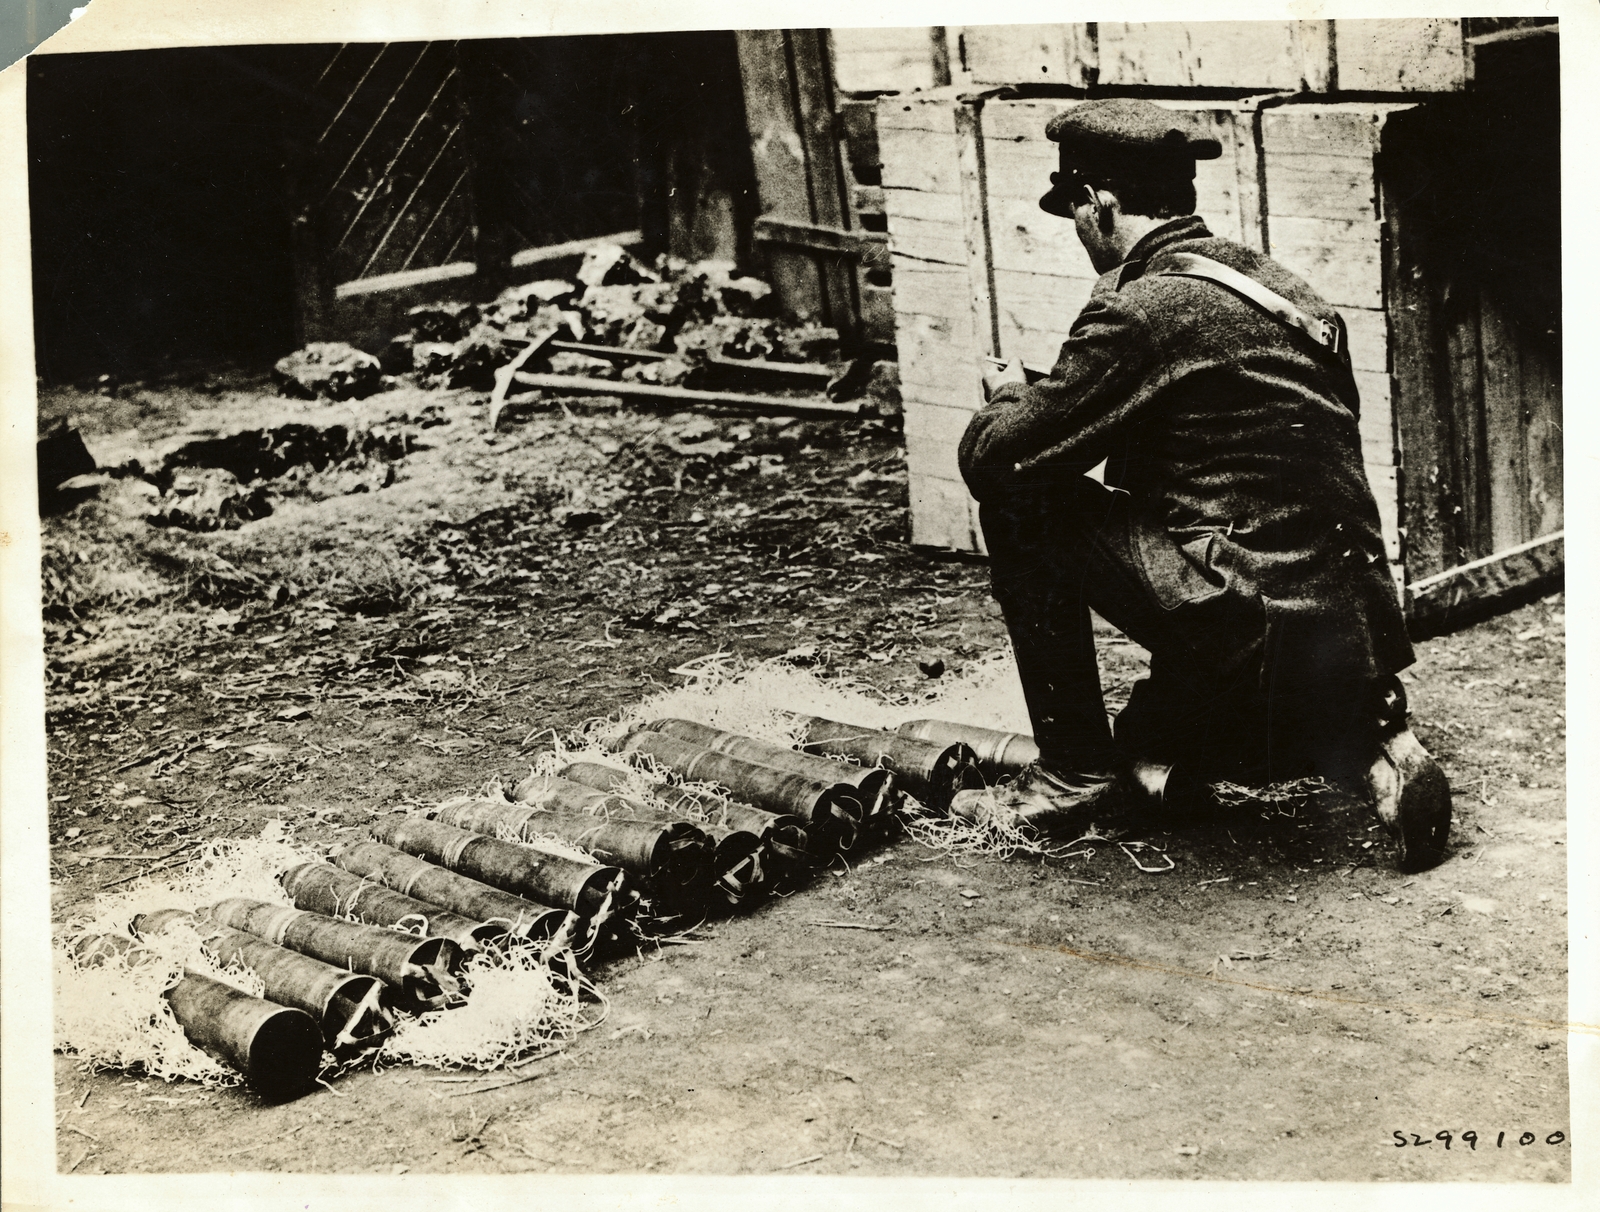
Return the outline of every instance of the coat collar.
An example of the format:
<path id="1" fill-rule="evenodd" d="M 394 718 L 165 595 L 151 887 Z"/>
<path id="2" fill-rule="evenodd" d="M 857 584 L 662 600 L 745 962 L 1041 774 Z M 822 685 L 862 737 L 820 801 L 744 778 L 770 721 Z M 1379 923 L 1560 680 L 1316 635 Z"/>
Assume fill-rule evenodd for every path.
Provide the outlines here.
<path id="1" fill-rule="evenodd" d="M 1179 242 L 1212 237 L 1203 219 L 1197 215 L 1188 215 L 1171 221 L 1151 230 L 1135 244 L 1118 270 L 1117 289 L 1142 276 L 1148 261 L 1164 248 Z"/>

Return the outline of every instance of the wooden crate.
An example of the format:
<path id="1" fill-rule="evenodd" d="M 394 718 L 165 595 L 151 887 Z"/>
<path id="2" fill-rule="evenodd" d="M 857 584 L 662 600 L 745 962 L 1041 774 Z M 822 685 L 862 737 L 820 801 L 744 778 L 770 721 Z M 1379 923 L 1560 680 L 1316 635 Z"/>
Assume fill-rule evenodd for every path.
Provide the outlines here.
<path id="1" fill-rule="evenodd" d="M 1308 281 L 1342 313 L 1349 330 L 1352 361 L 1361 398 L 1360 426 L 1364 464 L 1379 508 L 1388 555 L 1399 577 L 1404 565 L 1400 516 L 1389 322 L 1387 315 L 1378 165 L 1384 129 L 1391 116 L 1413 108 L 1409 102 L 1289 104 L 1260 111 L 1259 149 L 1262 166 L 1265 247 L 1270 256 Z"/>
<path id="2" fill-rule="evenodd" d="M 943 58 L 943 30 L 926 27 L 885 27 L 837 28 L 831 30 L 833 72 L 836 84 L 841 93 L 910 92 L 948 82 L 948 64 L 944 65 L 945 80 L 939 81 L 939 59 Z"/>
<path id="3" fill-rule="evenodd" d="M 970 112 L 953 88 L 912 95 L 881 98 L 877 110 L 877 129 L 893 276 L 895 320 L 908 453 L 913 544 L 964 551 L 982 550 L 974 506 L 955 467 L 955 444 L 962 426 L 981 401 L 980 348 L 974 322 L 971 267 L 985 265 L 980 249 L 975 259 L 968 247 L 966 219 L 971 207 L 963 203 L 962 135 L 957 122 Z"/>
<path id="4" fill-rule="evenodd" d="M 1334 33 L 1338 90 L 1347 91 L 1449 92 L 1462 90 L 1467 85 L 1467 57 L 1462 20 L 1456 19 L 1342 19 L 1331 23 Z"/>
<path id="5" fill-rule="evenodd" d="M 979 81 L 1022 85 L 1051 76 L 1078 85 L 1172 89 L 1281 88 L 1236 100 L 1161 100 L 1199 116 L 1224 146 L 1221 159 L 1197 165 L 1197 209 L 1216 233 L 1262 250 L 1308 281 L 1344 316 L 1361 401 L 1360 444 L 1393 572 L 1419 634 L 1464 620 L 1488 605 L 1547 588 L 1561 575 L 1564 496 L 1558 319 L 1538 319 L 1527 295 L 1559 280 L 1559 194 L 1555 38 L 1454 20 L 1001 27 L 964 30 L 967 65 Z M 1057 155 L 1042 133 L 1051 116 L 1083 101 L 1075 97 L 960 96 L 949 90 L 879 102 L 886 207 L 896 269 L 896 323 L 907 390 L 906 431 L 915 543 L 981 551 L 977 512 L 958 481 L 953 448 L 980 399 L 980 357 L 989 354 L 1050 364 L 1096 279 L 1068 224 L 1037 209 Z M 1473 98 L 1484 38 L 1519 38 L 1532 48 L 1492 97 Z M 1461 228 L 1461 181 L 1517 180 L 1523 186 L 1517 222 L 1491 189 L 1474 196 L 1483 214 Z M 1540 223 L 1551 232 L 1522 274 L 1495 269 L 1528 260 L 1518 245 L 1484 259 L 1463 251 L 1527 236 Z"/>
<path id="6" fill-rule="evenodd" d="M 1049 365 L 1097 279 L 1068 222 L 1040 211 L 1037 204 L 1056 162 L 1055 147 L 1042 134 L 1051 116 L 1081 102 L 1071 99 L 966 99 L 949 91 L 880 100 L 878 124 L 892 252 L 915 543 L 980 551 L 981 532 L 955 466 L 955 445 L 967 420 L 981 404 L 979 359 L 984 353 Z M 1196 165 L 1197 209 L 1216 234 L 1268 252 L 1305 277 L 1345 314 L 1361 396 L 1363 458 L 1379 506 L 1391 561 L 1401 560 L 1395 442 L 1375 163 L 1386 115 L 1406 106 L 1376 103 L 1262 107 L 1246 101 L 1162 101 L 1196 116 L 1223 145 L 1223 157 Z"/>
<path id="7" fill-rule="evenodd" d="M 1448 92 L 1466 88 L 1469 72 L 1464 22 L 1459 19 L 1402 19 L 1283 21 L 1104 22 L 1053 25 L 969 26 L 961 32 L 966 64 L 974 83 L 1197 89 L 1266 89 L 1316 93 L 1337 91 Z"/>
<path id="8" fill-rule="evenodd" d="M 1102 86 L 1157 86 L 1187 88 L 1237 88 L 1320 91 L 1327 86 L 1330 67 L 1329 21 L 1197 22 L 1173 23 L 1099 23 L 1097 27 L 1098 83 Z"/>
<path id="9" fill-rule="evenodd" d="M 1082 23 L 1051 25 L 985 25 L 964 27 L 961 36 L 964 62 L 974 84 L 1050 84 L 1081 88 L 1093 84 L 1096 59 L 1093 26 Z"/>

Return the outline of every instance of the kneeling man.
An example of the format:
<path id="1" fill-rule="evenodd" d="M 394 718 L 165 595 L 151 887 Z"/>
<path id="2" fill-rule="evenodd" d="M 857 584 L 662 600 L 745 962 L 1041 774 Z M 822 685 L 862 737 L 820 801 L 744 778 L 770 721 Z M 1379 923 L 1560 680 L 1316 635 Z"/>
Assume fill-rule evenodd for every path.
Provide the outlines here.
<path id="1" fill-rule="evenodd" d="M 995 591 L 1008 625 L 1042 760 L 999 794 L 1008 807 L 1038 827 L 1073 825 L 1158 796 L 1172 803 L 1221 779 L 1255 784 L 1315 774 L 1365 795 L 1399 845 L 1401 867 L 1417 871 L 1441 861 L 1451 820 L 1450 793 L 1443 773 L 1410 732 L 1399 671 L 1414 661 L 1361 458 L 1357 396 L 1342 318 L 1302 280 L 1260 253 L 1213 235 L 1195 212 L 1194 162 L 1221 154 L 1188 116 L 1141 100 L 1088 101 L 1055 117 L 1045 133 L 1060 145 L 1060 169 L 1039 205 L 1072 223 L 1100 277 L 1049 375 L 1032 384 L 1016 362 L 986 376 L 988 403 L 973 419 L 959 447 L 962 472 L 980 507 Z M 1151 651 L 1151 666 L 1110 729 L 1101 696 L 1090 609 Z M 1085 475 L 1104 462 L 1103 484 Z"/>

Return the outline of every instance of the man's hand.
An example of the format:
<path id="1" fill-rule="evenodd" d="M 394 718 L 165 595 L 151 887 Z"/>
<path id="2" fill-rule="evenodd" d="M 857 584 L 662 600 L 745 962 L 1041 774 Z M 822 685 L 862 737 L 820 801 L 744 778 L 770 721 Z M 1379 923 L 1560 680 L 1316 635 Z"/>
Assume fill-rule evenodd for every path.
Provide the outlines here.
<path id="1" fill-rule="evenodd" d="M 1021 361 L 1017 359 L 1002 363 L 1000 359 L 986 358 L 982 379 L 985 400 L 990 399 L 997 388 L 1003 383 L 1027 383 L 1027 377 Z"/>

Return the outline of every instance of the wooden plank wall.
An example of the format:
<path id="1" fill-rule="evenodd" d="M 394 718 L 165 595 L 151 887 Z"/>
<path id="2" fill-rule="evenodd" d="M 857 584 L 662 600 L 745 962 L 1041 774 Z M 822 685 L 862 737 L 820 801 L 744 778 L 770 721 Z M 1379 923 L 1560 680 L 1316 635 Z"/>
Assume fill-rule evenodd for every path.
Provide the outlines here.
<path id="1" fill-rule="evenodd" d="M 1396 423 L 1404 459 L 1401 488 L 1411 584 L 1437 584 L 1451 569 L 1515 552 L 1563 527 L 1560 305 L 1559 109 L 1551 38 L 1531 68 L 1501 82 L 1498 92 L 1469 95 L 1452 104 L 1427 106 L 1393 118 L 1385 132 L 1382 174 L 1388 314 L 1392 336 Z M 1516 181 L 1517 191 L 1462 189 L 1462 182 Z M 1489 592 L 1491 584 L 1473 581 L 1470 593 Z"/>
<path id="2" fill-rule="evenodd" d="M 967 67 L 975 84 L 1063 84 L 1075 87 L 1102 86 L 1404 92 L 1458 91 L 1466 86 L 1465 28 L 1457 18 L 1269 22 L 1095 23 L 966 27 L 961 36 Z"/>

